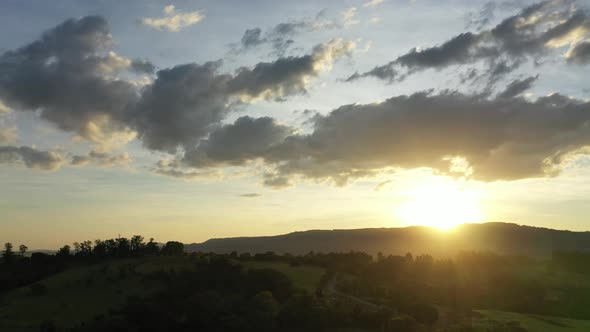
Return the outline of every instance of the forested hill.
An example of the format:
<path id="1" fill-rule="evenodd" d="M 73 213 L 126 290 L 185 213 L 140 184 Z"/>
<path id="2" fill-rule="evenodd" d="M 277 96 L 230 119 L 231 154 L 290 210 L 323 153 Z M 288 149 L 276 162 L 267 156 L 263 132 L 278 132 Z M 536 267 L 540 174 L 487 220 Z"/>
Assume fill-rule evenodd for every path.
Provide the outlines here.
<path id="1" fill-rule="evenodd" d="M 311 251 L 320 252 L 336 252 L 361 251 L 373 254 L 380 252 L 384 254 L 429 253 L 439 256 L 451 256 L 462 250 L 491 251 L 502 254 L 537 256 L 550 256 L 554 250 L 575 251 L 590 251 L 590 232 L 576 232 L 525 226 L 508 223 L 485 223 L 481 224 L 466 224 L 458 226 L 448 232 L 421 226 L 416 226 L 401 228 L 384 228 L 341 230 L 314 230 L 298 232 L 275 236 L 210 239 L 202 243 L 186 245 L 186 250 L 191 251 L 226 253 L 231 251 L 257 253 L 272 251 L 279 253 L 304 254 Z"/>

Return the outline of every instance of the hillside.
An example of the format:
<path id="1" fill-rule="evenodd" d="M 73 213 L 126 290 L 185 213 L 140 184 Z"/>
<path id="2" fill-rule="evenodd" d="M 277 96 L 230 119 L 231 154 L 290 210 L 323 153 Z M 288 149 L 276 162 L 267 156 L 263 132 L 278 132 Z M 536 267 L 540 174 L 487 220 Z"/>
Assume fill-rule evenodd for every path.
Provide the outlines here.
<path id="1" fill-rule="evenodd" d="M 373 254 L 380 252 L 384 254 L 403 254 L 409 252 L 416 254 L 429 253 L 439 256 L 450 256 L 461 250 L 492 251 L 497 253 L 545 257 L 551 255 L 553 250 L 590 251 L 590 232 L 576 232 L 533 227 L 507 223 L 485 223 L 481 224 L 467 224 L 461 225 L 450 231 L 441 231 L 427 227 L 419 226 L 400 228 L 387 228 L 340 230 L 313 230 L 274 236 L 211 239 L 202 243 L 185 245 L 188 251 L 227 253 L 232 251 L 256 253 L 271 251 L 281 253 L 304 254 L 311 251 L 320 252 L 336 252 L 361 251 Z"/>

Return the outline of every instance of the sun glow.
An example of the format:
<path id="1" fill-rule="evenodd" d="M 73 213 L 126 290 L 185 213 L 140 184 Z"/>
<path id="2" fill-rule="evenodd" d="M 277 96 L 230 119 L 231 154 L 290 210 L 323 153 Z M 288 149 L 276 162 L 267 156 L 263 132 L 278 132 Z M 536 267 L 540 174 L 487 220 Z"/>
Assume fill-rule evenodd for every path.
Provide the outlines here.
<path id="1" fill-rule="evenodd" d="M 433 180 L 413 186 L 405 193 L 406 199 L 402 202 L 397 211 L 398 217 L 409 225 L 419 225 L 435 227 L 444 230 L 448 230 L 459 224 L 468 223 L 481 222 L 483 217 L 481 212 L 479 195 L 477 190 L 452 181 L 439 179 L 440 180 Z"/>

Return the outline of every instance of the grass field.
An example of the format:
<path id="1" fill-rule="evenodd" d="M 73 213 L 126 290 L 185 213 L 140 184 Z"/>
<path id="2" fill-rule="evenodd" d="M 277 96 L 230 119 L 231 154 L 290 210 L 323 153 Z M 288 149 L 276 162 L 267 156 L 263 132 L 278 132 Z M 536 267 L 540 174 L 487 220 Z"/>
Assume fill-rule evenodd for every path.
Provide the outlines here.
<path id="1" fill-rule="evenodd" d="M 309 292 L 313 293 L 316 289 L 322 276 L 326 272 L 322 268 L 306 266 L 294 266 L 284 263 L 262 262 L 244 262 L 243 265 L 249 268 L 267 268 L 274 269 L 284 274 L 291 279 L 295 286 L 304 289 Z"/>
<path id="2" fill-rule="evenodd" d="M 30 287 L 24 287 L 9 292 L 0 298 L 0 331 L 38 331 L 40 324 L 45 321 L 52 320 L 59 326 L 72 327 L 83 321 L 89 320 L 100 314 L 106 314 L 110 308 L 116 308 L 122 305 L 130 295 L 144 296 L 158 290 L 158 285 L 142 279 L 142 273 L 147 273 L 159 270 L 167 270 L 181 268 L 186 268 L 192 266 L 188 258 L 153 257 L 140 259 L 125 260 L 71 269 L 43 280 L 47 290 L 46 294 L 33 296 Z"/>
<path id="3" fill-rule="evenodd" d="M 522 327 L 526 329 L 530 332 L 586 332 L 590 331 L 590 320 L 578 320 L 546 316 L 497 311 L 491 310 L 477 310 L 483 316 L 473 320 L 473 326 L 483 332 L 495 322 L 503 323 L 513 321 L 518 321 Z"/>
<path id="4" fill-rule="evenodd" d="M 143 275 L 160 270 L 162 271 L 186 269 L 194 267 L 194 261 L 187 257 L 151 257 L 147 258 L 113 261 L 107 263 L 70 269 L 50 277 L 42 281 L 48 291 L 44 294 L 33 296 L 30 287 L 24 287 L 9 292 L 0 297 L 0 331 L 38 331 L 41 322 L 52 320 L 60 327 L 73 327 L 84 321 L 91 320 L 98 315 L 106 315 L 111 308 L 115 309 L 123 305 L 130 295 L 146 296 L 161 289 L 163 284 L 143 278 Z M 297 287 L 313 292 L 324 272 L 322 268 L 306 267 L 295 267 L 282 263 L 249 262 L 242 264 L 249 268 L 269 268 L 277 270 L 288 276 Z"/>

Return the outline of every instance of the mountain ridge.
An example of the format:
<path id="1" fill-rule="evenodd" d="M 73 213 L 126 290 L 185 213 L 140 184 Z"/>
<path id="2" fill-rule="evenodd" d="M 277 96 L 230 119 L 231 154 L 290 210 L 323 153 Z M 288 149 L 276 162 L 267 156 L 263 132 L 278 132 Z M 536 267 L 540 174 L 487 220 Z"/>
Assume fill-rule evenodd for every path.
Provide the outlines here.
<path id="1" fill-rule="evenodd" d="M 501 222 L 462 224 L 451 230 L 444 231 L 425 226 L 413 226 L 385 228 L 339 229 L 326 230 L 318 229 L 299 231 L 278 235 L 219 238 L 213 238 L 201 243 L 192 243 L 185 246 L 187 251 L 227 253 L 231 251 L 257 253 L 272 251 L 279 253 L 304 254 L 310 252 L 336 252 L 363 251 L 373 255 L 379 252 L 386 254 L 403 254 L 410 252 L 417 254 L 427 253 L 436 256 L 451 256 L 460 251 L 490 251 L 502 254 L 537 256 L 549 256 L 555 250 L 580 251 L 590 251 L 590 231 L 580 231 L 560 230 Z"/>

